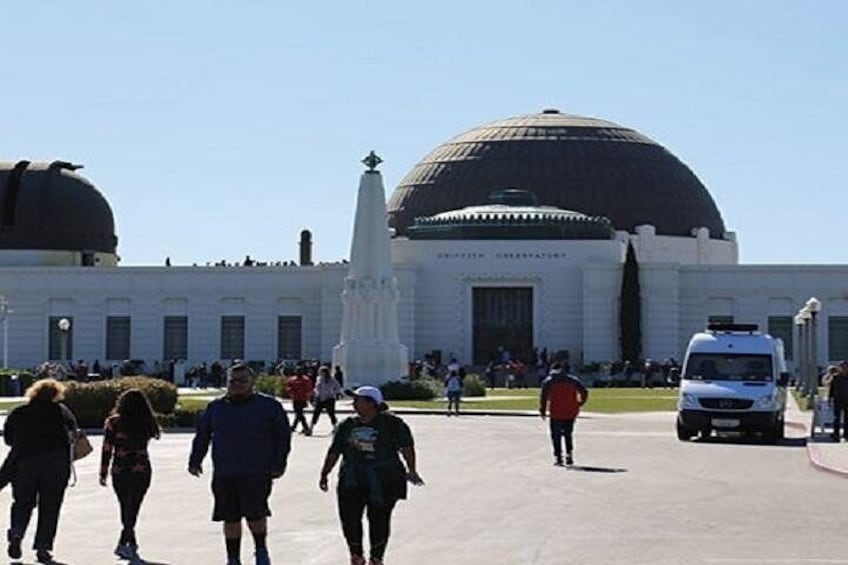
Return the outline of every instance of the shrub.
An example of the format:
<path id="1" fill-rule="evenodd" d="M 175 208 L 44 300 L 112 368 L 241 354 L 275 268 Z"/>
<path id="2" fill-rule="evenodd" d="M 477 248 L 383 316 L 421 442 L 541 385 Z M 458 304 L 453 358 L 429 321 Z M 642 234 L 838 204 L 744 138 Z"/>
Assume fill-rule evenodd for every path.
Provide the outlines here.
<path id="1" fill-rule="evenodd" d="M 135 376 L 88 383 L 68 382 L 65 402 L 74 413 L 81 427 L 98 427 L 102 425 L 121 393 L 131 388 L 138 388 L 145 394 L 150 401 L 155 413 L 166 414 L 173 414 L 177 399 L 177 389 L 175 385 L 169 382 L 154 378 Z"/>
<path id="2" fill-rule="evenodd" d="M 477 374 L 467 374 L 463 381 L 463 396 L 472 397 L 481 397 L 486 396 L 486 384 L 482 378 Z"/>
<path id="3" fill-rule="evenodd" d="M 442 393 L 442 385 L 438 380 L 430 378 L 419 378 L 413 380 L 391 381 L 386 383 L 381 386 L 381 390 L 386 400 L 430 400 Z"/>
<path id="4" fill-rule="evenodd" d="M 256 378 L 255 385 L 256 391 L 273 396 L 282 397 L 285 393 L 284 379 L 280 376 L 274 375 L 261 374 Z"/>
<path id="5" fill-rule="evenodd" d="M 162 428 L 195 428 L 197 421 L 202 410 L 198 409 L 192 410 L 188 409 L 176 408 L 173 413 L 167 414 L 156 413 L 157 420 Z"/>
<path id="6" fill-rule="evenodd" d="M 0 370 L 0 395 L 5 396 L 11 396 L 15 392 L 18 396 L 22 395 L 33 382 L 35 377 L 31 372 L 8 369 L 4 370 Z M 11 376 L 18 375 L 19 390 L 13 390 L 12 380 Z"/>

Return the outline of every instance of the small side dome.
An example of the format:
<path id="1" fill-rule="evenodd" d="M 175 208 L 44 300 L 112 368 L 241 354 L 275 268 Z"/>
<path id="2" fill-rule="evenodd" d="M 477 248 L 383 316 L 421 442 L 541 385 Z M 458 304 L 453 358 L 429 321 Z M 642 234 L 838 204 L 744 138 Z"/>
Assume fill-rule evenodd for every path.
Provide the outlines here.
<path id="1" fill-rule="evenodd" d="M 0 162 L 0 249 L 82 251 L 115 254 L 117 246 L 112 209 L 105 198 L 89 180 L 74 172 L 82 166 L 63 161 L 43 162 L 20 161 L 16 163 Z"/>

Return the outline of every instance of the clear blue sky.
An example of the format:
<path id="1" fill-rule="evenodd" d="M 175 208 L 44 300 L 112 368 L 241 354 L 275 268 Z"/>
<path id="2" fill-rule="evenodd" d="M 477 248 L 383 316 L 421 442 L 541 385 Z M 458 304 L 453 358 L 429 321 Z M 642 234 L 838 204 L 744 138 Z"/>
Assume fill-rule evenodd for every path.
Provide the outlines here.
<path id="1" fill-rule="evenodd" d="M 295 260 L 300 230 L 312 230 L 316 261 L 347 258 L 361 159 L 373 147 L 382 157 L 387 197 L 409 169 L 434 147 L 456 134 L 486 122 L 554 107 L 570 113 L 604 118 L 635 129 L 661 143 L 689 165 L 709 189 L 730 229 L 738 232 L 743 263 L 848 263 L 848 150 L 848 2 L 709 1 L 548 1 L 526 2 L 434 0 L 414 3 L 378 0 L 330 3 L 262 1 L 32 2 L 4 3 L 0 28 L 0 108 L 0 160 L 61 159 L 85 164 L 84 174 L 100 188 L 114 208 L 122 265 L 161 264 L 167 255 L 176 264 L 242 260 L 247 253 L 258 260 Z"/>

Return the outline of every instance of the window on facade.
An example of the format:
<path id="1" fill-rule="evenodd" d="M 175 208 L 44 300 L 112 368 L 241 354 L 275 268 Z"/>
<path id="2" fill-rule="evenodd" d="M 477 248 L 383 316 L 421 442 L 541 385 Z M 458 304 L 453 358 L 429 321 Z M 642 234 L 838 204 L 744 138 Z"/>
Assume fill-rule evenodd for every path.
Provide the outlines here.
<path id="1" fill-rule="evenodd" d="M 221 316 L 221 338 L 220 357 L 223 359 L 244 359 L 244 316 Z"/>
<path id="2" fill-rule="evenodd" d="M 302 320 L 301 316 L 278 316 L 278 359 L 302 359 Z"/>
<path id="3" fill-rule="evenodd" d="M 130 351 L 130 332 L 131 322 L 129 316 L 109 316 L 106 320 L 106 358 L 110 360 L 125 360 L 131 358 Z"/>
<path id="4" fill-rule="evenodd" d="M 62 360 L 64 361 L 73 359 L 73 344 L 74 318 L 71 316 L 50 316 L 48 323 L 48 347 L 49 359 L 54 360 Z M 60 330 L 59 323 L 63 318 L 68 320 L 70 324 L 69 329 L 65 331 Z"/>
<path id="5" fill-rule="evenodd" d="M 830 316 L 828 319 L 828 356 L 830 360 L 841 360 L 848 359 L 848 316 Z"/>
<path id="6" fill-rule="evenodd" d="M 708 318 L 708 324 L 714 324 L 712 323 L 721 324 L 732 324 L 734 321 L 734 317 L 731 315 L 709 315 Z"/>
<path id="7" fill-rule="evenodd" d="M 794 343 L 793 336 L 794 325 L 792 316 L 768 316 L 768 333 L 775 338 L 779 338 L 783 341 L 785 357 L 787 361 L 793 360 Z"/>
<path id="8" fill-rule="evenodd" d="M 186 359 L 188 356 L 187 345 L 188 331 L 188 318 L 185 316 L 164 316 L 164 334 L 163 359 L 167 360 L 172 359 Z"/>

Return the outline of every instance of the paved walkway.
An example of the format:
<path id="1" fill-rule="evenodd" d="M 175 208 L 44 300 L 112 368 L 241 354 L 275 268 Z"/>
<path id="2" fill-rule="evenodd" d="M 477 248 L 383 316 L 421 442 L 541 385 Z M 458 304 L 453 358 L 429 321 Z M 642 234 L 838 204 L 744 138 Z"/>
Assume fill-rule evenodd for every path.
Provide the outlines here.
<path id="1" fill-rule="evenodd" d="M 840 476 L 848 478 L 848 444 L 843 441 L 838 443 L 831 440 L 828 429 L 825 433 L 818 429 L 812 429 L 812 412 L 800 410 L 793 396 L 789 395 L 786 417 L 787 424 L 803 431 L 807 438 L 807 453 L 811 464 L 820 470 Z"/>
<path id="2" fill-rule="evenodd" d="M 833 441 L 829 435 L 829 429 L 825 434 L 818 430 L 813 430 L 811 412 L 801 410 L 790 393 L 788 400 L 786 418 L 787 425 L 808 438 L 806 445 L 808 457 L 811 465 L 822 471 L 848 478 L 848 445 L 845 441 L 838 443 Z M 473 408 L 474 398 L 463 399 L 464 405 L 464 414 L 486 416 L 521 416 L 539 418 L 536 411 L 496 410 L 481 410 Z M 216 396 L 223 393 L 226 389 L 215 389 L 179 388 L 180 395 L 201 396 Z M 438 409 L 399 408 L 393 411 L 399 414 L 441 415 L 445 411 Z M 337 412 L 344 415 L 353 412 L 350 400 L 343 400 L 338 403 Z M 283 399 L 284 406 L 291 415 L 292 411 L 291 402 Z M 509 398 L 526 398 L 523 396 L 498 396 L 498 400 Z M 0 430 L 6 414 L 0 411 Z M 321 415 L 322 420 L 326 420 L 327 416 Z M 10 397 L 5 400 L 17 400 Z M 478 400 L 485 400 L 484 396 Z"/>

